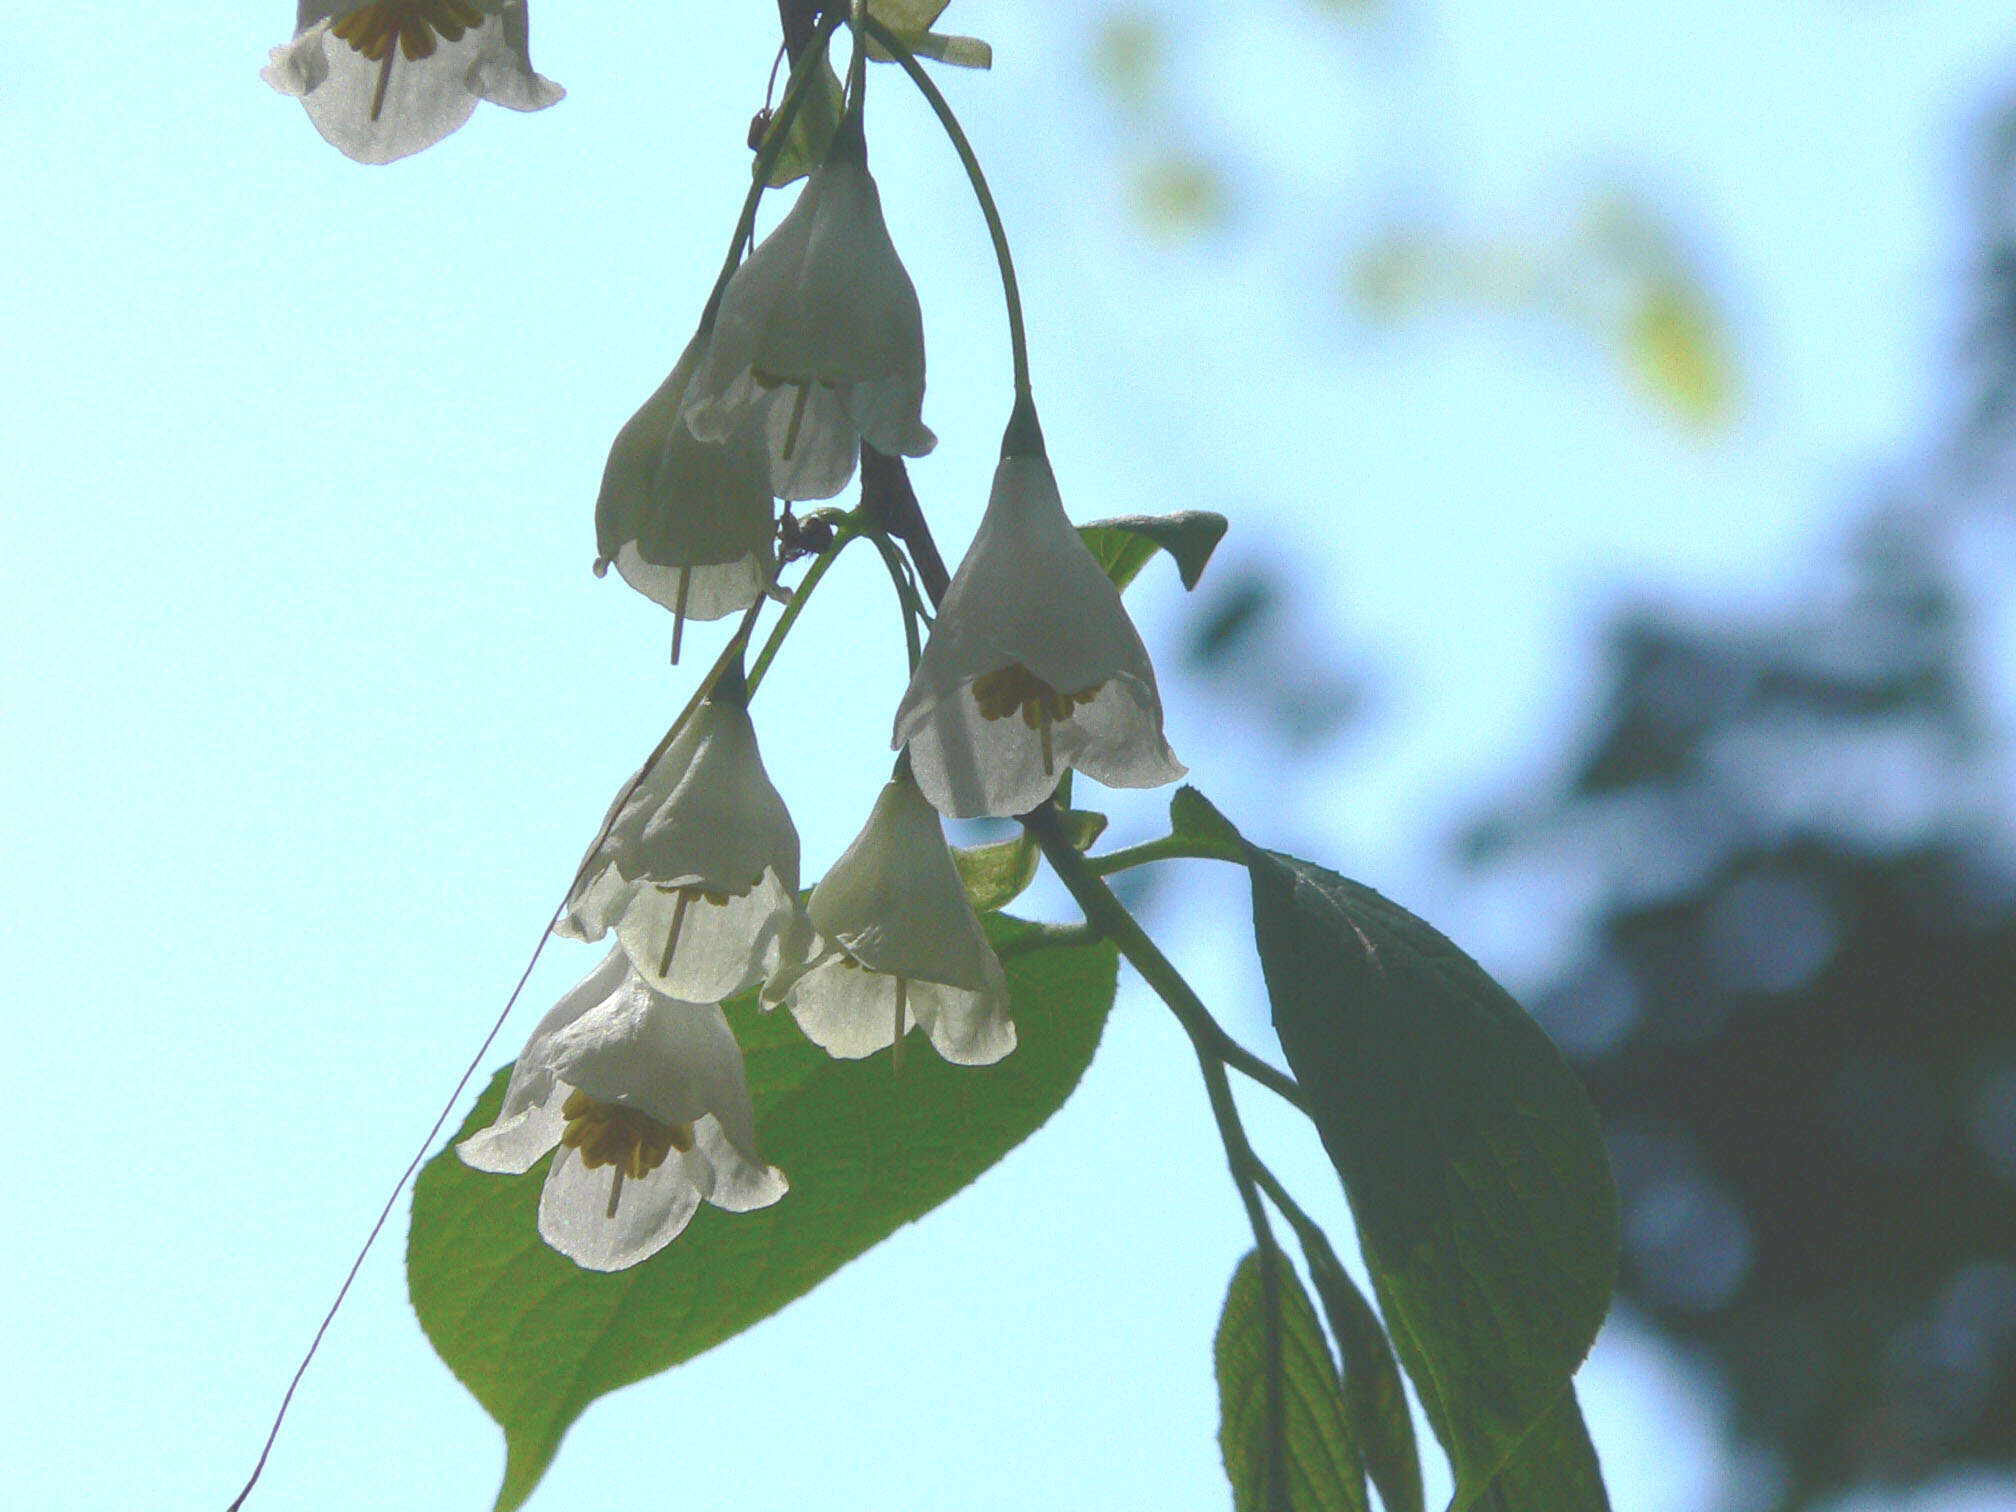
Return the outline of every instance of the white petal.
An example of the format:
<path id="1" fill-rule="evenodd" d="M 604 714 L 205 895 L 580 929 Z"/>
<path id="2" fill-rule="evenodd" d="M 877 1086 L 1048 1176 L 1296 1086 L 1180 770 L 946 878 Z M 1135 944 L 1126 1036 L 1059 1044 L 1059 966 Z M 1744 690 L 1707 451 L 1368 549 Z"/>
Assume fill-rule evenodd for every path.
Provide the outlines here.
<path id="1" fill-rule="evenodd" d="M 779 386 L 764 393 L 760 401 L 772 491 L 780 498 L 795 501 L 831 498 L 842 492 L 853 476 L 858 454 L 857 429 L 852 417 L 847 389 L 816 384 Z"/>
<path id="2" fill-rule="evenodd" d="M 680 1156 L 690 1179 L 709 1203 L 731 1212 L 747 1212 L 772 1205 L 786 1194 L 790 1186 L 783 1173 L 737 1150 L 716 1119 L 706 1118 L 695 1125 L 695 1149 Z"/>
<path id="3" fill-rule="evenodd" d="M 623 916 L 640 884 L 621 877 L 613 858 L 601 857 L 583 873 L 568 901 L 567 910 L 553 926 L 553 932 L 562 937 L 591 943 L 600 940 Z"/>
<path id="4" fill-rule="evenodd" d="M 604 835 L 585 860 L 558 931 L 574 938 L 598 939 L 634 907 L 661 911 L 669 924 L 669 905 L 641 883 L 666 888 L 690 886 L 741 894 L 773 872 L 788 893 L 795 894 L 798 883 L 799 843 L 788 812 L 764 770 L 746 710 L 713 701 L 703 704 L 658 759 L 624 786 L 604 823 Z M 712 993 L 673 994 L 711 999 Z"/>
<path id="5" fill-rule="evenodd" d="M 854 427 L 867 442 L 886 455 L 925 456 L 935 448 L 937 437 L 919 418 L 923 394 L 923 374 L 921 366 L 913 372 L 904 372 L 883 380 L 858 383 L 852 387 L 848 400 Z"/>
<path id="6" fill-rule="evenodd" d="M 1046 771 L 1040 731 L 1028 727 L 1017 715 L 989 721 L 981 712 L 970 682 L 926 708 L 910 721 L 909 748 L 916 781 L 935 808 L 950 817 L 1011 816 L 1028 812 L 1051 795 L 1066 768 L 1075 768 L 1110 787 L 1148 788 L 1176 781 L 1186 773 L 1163 737 L 1161 709 L 1154 690 L 1123 674 L 1104 683 L 1094 700 L 1051 726 L 1051 759 Z"/>
<path id="7" fill-rule="evenodd" d="M 889 238 L 872 174 L 859 162 L 831 162 L 813 173 L 791 215 L 805 221 L 800 252 L 797 239 L 780 240 L 780 253 L 798 257 L 799 265 L 784 297 L 751 313 L 760 331 L 752 363 L 764 377 L 840 385 L 899 377 L 913 382 L 921 403 L 924 364 L 921 320 L 914 289 Z"/>
<path id="8" fill-rule="evenodd" d="M 464 124 L 481 96 L 518 109 L 536 109 L 557 101 L 565 91 L 532 72 L 526 50 L 526 13 L 520 0 L 479 0 L 485 19 L 454 41 L 437 34 L 433 54 L 416 60 L 395 47 L 389 73 L 330 32 L 331 22 L 360 8 L 362 4 L 319 2 L 299 6 L 296 38 L 274 53 L 262 76 L 279 91 L 299 96 L 318 132 L 347 155 L 363 163 L 386 164 L 432 145 Z"/>
<path id="9" fill-rule="evenodd" d="M 862 1059 L 889 1047 L 895 1036 L 894 1012 L 895 978 L 865 969 L 843 956 L 834 956 L 797 979 L 787 999 L 793 1017 L 810 1040 L 833 1057 L 845 1059 Z M 916 1023 L 906 1004 L 905 1029 Z"/>
<path id="10" fill-rule="evenodd" d="M 596 506 L 598 549 L 603 561 L 613 561 L 626 582 L 658 603 L 695 620 L 711 620 L 749 607 L 774 577 L 774 513 L 761 417 L 752 416 L 713 442 L 698 441 L 678 413 L 698 357 L 698 338 L 690 342 L 669 376 L 619 432 L 608 457 Z"/>
<path id="11" fill-rule="evenodd" d="M 515 1065 L 497 1118 L 490 1126 L 458 1144 L 460 1158 L 476 1169 L 522 1173 L 557 1142 L 564 1122 L 558 1112 L 565 1095 L 554 1072 L 555 1043 L 566 1030 L 616 997 L 631 978 L 630 964 L 620 948 L 615 948 L 537 1023 Z"/>
<path id="12" fill-rule="evenodd" d="M 491 1125 L 457 1144 L 459 1158 L 473 1169 L 496 1173 L 521 1174 L 557 1145 L 567 1123 L 562 1111 L 566 1090 L 563 1085 L 553 1084 L 543 1100 L 512 1115 L 502 1115 Z"/>
<path id="13" fill-rule="evenodd" d="M 917 780 L 935 807 L 955 817 L 1023 814 L 1047 797 L 1068 765 L 1117 786 L 1153 786 L 1184 774 L 1162 736 L 1162 713 L 1151 664 L 1116 590 L 1064 515 L 1049 465 L 1042 457 L 1016 456 L 1001 461 L 981 528 L 950 585 L 923 657 L 897 712 L 893 744 L 909 744 Z M 1051 726 L 1052 761 L 1045 772 L 1040 735 L 1013 713 L 996 721 L 982 718 L 970 689 L 975 679 L 1017 664 L 1062 694 L 1098 689 L 1095 701 Z"/>
<path id="14" fill-rule="evenodd" d="M 974 992 L 933 983 L 911 983 L 908 990 L 909 1003 L 934 1046 L 945 1061 L 964 1065 L 992 1065 L 1013 1051 L 1017 1043 L 1016 1030 L 1008 1015 L 1008 994 L 1004 975 L 996 963 L 993 982 L 983 991 Z"/>
<path id="15" fill-rule="evenodd" d="M 316 27 L 271 50 L 268 65 L 261 70 L 261 78 L 280 93 L 299 98 L 325 82 L 329 71 L 325 48 L 326 28 Z"/>
<path id="16" fill-rule="evenodd" d="M 725 702 L 711 701 L 701 704 L 689 726 L 688 760 L 683 771 L 667 772 L 671 786 L 630 842 L 622 870 L 666 886 L 689 885 L 742 892 L 772 868 L 795 891 L 798 877 L 798 840 L 786 807 L 765 773 L 747 710 Z M 669 750 L 662 766 L 671 769 L 673 752 Z"/>
<path id="17" fill-rule="evenodd" d="M 740 1049 L 718 1005 L 685 1003 L 654 992 L 633 974 L 615 997 L 556 1036 L 551 1053 L 555 1075 L 596 1100 L 638 1110 L 665 1124 L 692 1124 L 711 1112 L 730 1138 L 753 1157 L 756 1148 L 754 1114 Z"/>
<path id="18" fill-rule="evenodd" d="M 696 437 L 720 440 L 739 416 L 765 404 L 775 493 L 793 499 L 832 497 L 852 474 L 857 431 L 888 452 L 921 455 L 935 442 L 920 418 L 925 372 L 922 327 L 914 289 L 890 241 L 872 176 L 860 163 L 834 162 L 815 169 L 791 211 L 732 277 L 722 301 L 707 352 L 696 372 L 684 413 Z"/>
<path id="19" fill-rule="evenodd" d="M 614 1178 L 613 1166 L 587 1171 L 575 1150 L 562 1149 L 556 1156 L 541 1193 L 538 1224 L 543 1240 L 587 1270 L 614 1271 L 632 1267 L 664 1247 L 684 1229 L 699 1205 L 700 1197 L 679 1158 L 670 1158 L 643 1178 L 624 1180 L 615 1217 L 608 1216 L 607 1206 Z"/>
<path id="20" fill-rule="evenodd" d="M 872 970 L 974 990 L 986 987 L 992 955 L 946 844 L 939 817 L 912 782 L 898 778 L 884 786 L 862 830 L 813 891 L 807 910 L 814 927 Z"/>
<path id="21" fill-rule="evenodd" d="M 469 69 L 468 86 L 474 93 L 497 104 L 522 112 L 544 109 L 564 98 L 564 88 L 534 72 L 529 57 L 529 16 L 524 0 L 505 0 L 499 11 L 499 25 L 493 45 L 485 48 Z"/>
<path id="22" fill-rule="evenodd" d="M 349 157 L 364 163 L 386 164 L 431 146 L 466 123 L 478 99 L 467 86 L 465 74 L 499 27 L 494 16 L 456 41 L 439 40 L 433 56 L 410 60 L 396 50 L 377 120 L 370 116 L 383 69 L 338 38 L 328 37 L 323 47 L 328 71 L 323 81 L 302 96 L 304 107 L 321 135 Z"/>
<path id="23" fill-rule="evenodd" d="M 798 912 L 797 896 L 770 871 L 746 894 L 717 905 L 703 897 L 690 899 L 681 911 L 677 895 L 649 885 L 636 889 L 618 929 L 619 937 L 639 973 L 652 987 L 670 996 L 694 1002 L 719 1003 L 759 983 L 780 958 L 780 940 Z M 679 933 L 668 964 L 664 950 L 675 914 L 679 920 Z"/>
<path id="24" fill-rule="evenodd" d="M 752 551 L 736 561 L 723 564 L 692 566 L 662 566 L 646 561 L 635 542 L 621 543 L 612 561 L 626 584 L 665 608 L 695 622 L 710 622 L 745 610 L 765 593 L 776 574 L 771 551 Z"/>

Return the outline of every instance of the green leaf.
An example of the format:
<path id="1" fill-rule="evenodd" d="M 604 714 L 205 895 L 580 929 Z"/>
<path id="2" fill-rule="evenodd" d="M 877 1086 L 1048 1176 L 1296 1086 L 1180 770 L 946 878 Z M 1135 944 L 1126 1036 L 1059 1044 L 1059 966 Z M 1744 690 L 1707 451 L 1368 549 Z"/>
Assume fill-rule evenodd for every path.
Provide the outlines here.
<path id="1" fill-rule="evenodd" d="M 445 1362 L 506 1432 L 507 1464 L 496 1506 L 515 1509 L 532 1492 L 573 1420 L 598 1396 L 692 1358 L 778 1310 L 894 1231 L 953 1196 L 1041 1125 L 1068 1097 L 1092 1058 L 1113 1000 L 1117 958 L 1109 945 L 1024 950 L 1005 961 L 1020 1044 L 995 1067 L 959 1068 L 914 1048 L 895 1077 L 888 1055 L 838 1062 L 805 1040 L 786 1010 L 757 1014 L 748 997 L 728 1006 L 745 1054 L 764 1156 L 787 1174 L 792 1188 L 782 1202 L 756 1213 L 729 1214 L 704 1204 L 684 1234 L 641 1266 L 612 1275 L 584 1271 L 546 1247 L 535 1232 L 545 1161 L 520 1178 L 475 1172 L 446 1148 L 423 1169 L 415 1185 L 408 1262 L 409 1293 L 424 1329 Z M 493 1119 L 507 1078 L 500 1072 L 456 1136 L 465 1137 Z M 1004 946 L 1036 928 L 996 915 L 987 921 L 991 939 Z"/>
<path id="2" fill-rule="evenodd" d="M 766 182 L 775 189 L 807 175 L 824 161 L 841 118 L 845 102 L 844 89 L 827 56 L 820 60 L 802 101 L 791 120 L 787 134 Z"/>
<path id="3" fill-rule="evenodd" d="M 1350 1437 L 1337 1371 L 1315 1314 L 1293 1268 L 1279 1253 L 1249 1252 L 1234 1271 L 1215 1341 L 1214 1354 L 1221 1406 L 1220 1444 L 1237 1512 L 1369 1512 L 1363 1473 Z"/>
<path id="4" fill-rule="evenodd" d="M 1573 1386 L 1565 1389 L 1552 1408 L 1521 1441 L 1477 1504 L 1483 1512 L 1611 1512 L 1595 1449 L 1590 1442 Z"/>
<path id="5" fill-rule="evenodd" d="M 1277 1031 L 1321 1137 L 1345 1184 L 1389 1329 L 1422 1395 L 1438 1397 L 1458 1486 L 1451 1512 L 1473 1505 L 1524 1435 L 1559 1399 L 1603 1320 L 1616 1274 L 1616 1199 L 1595 1115 L 1577 1079 L 1542 1032 L 1480 967 L 1433 928 L 1375 892 L 1310 863 L 1248 846 L 1257 939 Z"/>
<path id="6" fill-rule="evenodd" d="M 1296 1226 L 1310 1270 L 1310 1276 L 1342 1356 L 1344 1404 L 1347 1423 L 1386 1512 L 1422 1512 L 1425 1500 L 1412 1420 L 1393 1350 L 1375 1312 L 1354 1284 L 1320 1229 Z"/>
<path id="7" fill-rule="evenodd" d="M 1008 840 L 953 850 L 953 857 L 975 911 L 983 914 L 1006 906 L 1024 891 L 1035 878 L 1039 857 L 1038 847 L 1025 831 Z M 1089 848 L 1107 828 L 1107 816 L 1098 812 L 1067 810 L 1059 818 L 1074 848 L 1082 853 Z"/>
<path id="8" fill-rule="evenodd" d="M 1166 516 L 1131 516 L 1098 521 L 1079 527 L 1079 533 L 1116 586 L 1124 591 L 1158 549 L 1168 551 L 1175 561 L 1184 587 L 1193 590 L 1228 525 L 1224 516 L 1206 511 L 1186 511 Z"/>
<path id="9" fill-rule="evenodd" d="M 1185 784 L 1172 797 L 1170 807 L 1171 832 L 1173 837 L 1224 850 L 1230 858 L 1244 860 L 1244 841 L 1235 827 L 1195 787 Z"/>
<path id="10" fill-rule="evenodd" d="M 1596 1453 L 1588 1437 L 1573 1386 L 1565 1387 L 1538 1422 L 1530 1429 L 1473 1504 L 1477 1512 L 1611 1512 Z M 1450 1422 L 1447 1408 L 1409 1335 L 1401 1328 L 1394 1333 L 1393 1342 L 1417 1382 L 1430 1382 L 1419 1391 L 1425 1414 L 1445 1450 L 1451 1445 Z"/>

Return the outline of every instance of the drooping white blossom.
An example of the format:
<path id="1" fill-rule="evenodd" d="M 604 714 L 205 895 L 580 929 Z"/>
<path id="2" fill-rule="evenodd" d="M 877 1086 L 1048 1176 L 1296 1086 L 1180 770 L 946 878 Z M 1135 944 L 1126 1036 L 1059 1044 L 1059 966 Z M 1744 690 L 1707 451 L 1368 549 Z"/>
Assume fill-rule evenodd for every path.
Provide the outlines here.
<path id="1" fill-rule="evenodd" d="M 838 495 L 853 474 L 860 438 L 887 454 L 924 455 L 936 440 L 920 420 L 926 373 L 921 318 L 914 289 L 889 237 L 874 180 L 863 161 L 842 155 L 813 171 L 790 212 L 732 276 L 723 295 L 711 338 L 684 405 L 685 418 L 698 438 L 724 441 L 747 413 L 761 414 L 770 452 L 772 491 L 788 501 Z"/>
<path id="2" fill-rule="evenodd" d="M 731 1212 L 747 1212 L 779 1201 L 789 1187 L 782 1173 L 762 1162 L 756 1151 L 754 1111 L 740 1050 L 719 1006 L 681 1002 L 651 990 L 634 972 L 619 947 L 540 1021 L 517 1061 L 496 1121 L 456 1146 L 463 1162 L 481 1171 L 518 1174 L 558 1146 L 542 1191 L 538 1223 L 544 1241 L 585 1268 L 610 1272 L 638 1264 L 679 1235 L 703 1200 Z"/>
<path id="3" fill-rule="evenodd" d="M 881 792 L 862 831 L 814 889 L 807 910 L 818 939 L 802 960 L 787 963 L 765 988 L 765 999 L 785 1001 L 807 1036 L 837 1058 L 862 1058 L 894 1045 L 918 1025 L 945 1060 L 978 1066 L 998 1061 L 1016 1047 L 1005 974 L 973 910 L 944 837 L 940 819 L 907 774 L 899 774 Z"/>
<path id="4" fill-rule="evenodd" d="M 703 339 L 694 337 L 667 378 L 620 431 L 609 453 L 597 503 L 598 572 L 613 563 L 625 581 L 684 620 L 712 620 L 747 608 L 771 585 L 776 573 L 774 507 L 761 413 L 748 410 L 719 441 L 703 442 L 680 420 L 680 409 Z"/>
<path id="5" fill-rule="evenodd" d="M 719 697 L 703 703 L 663 753 L 612 808 L 603 837 L 587 858 L 555 932 L 593 942 L 613 927 L 640 974 L 655 990 L 690 1001 L 720 1002 L 761 981 L 779 959 L 780 943 L 798 913 L 799 843 L 791 818 L 763 767 L 747 709 Z"/>
<path id="6" fill-rule="evenodd" d="M 907 747 L 918 784 L 937 810 L 952 817 L 1011 816 L 1030 811 L 1051 794 L 1067 766 L 1114 787 L 1154 787 L 1185 775 L 1163 736 L 1163 715 L 1152 665 L 1114 586 L 1065 516 L 1048 460 L 1039 452 L 1003 457 L 979 531 L 949 586 L 922 657 L 896 714 L 893 745 Z"/>
<path id="7" fill-rule="evenodd" d="M 562 99 L 565 90 L 534 72 L 529 60 L 529 24 L 525 0 L 299 0 L 295 37 L 274 49 L 261 75 L 277 91 L 300 98 L 313 124 L 327 141 L 355 160 L 379 165 L 419 152 L 462 126 L 482 98 L 521 112 L 542 109 Z"/>

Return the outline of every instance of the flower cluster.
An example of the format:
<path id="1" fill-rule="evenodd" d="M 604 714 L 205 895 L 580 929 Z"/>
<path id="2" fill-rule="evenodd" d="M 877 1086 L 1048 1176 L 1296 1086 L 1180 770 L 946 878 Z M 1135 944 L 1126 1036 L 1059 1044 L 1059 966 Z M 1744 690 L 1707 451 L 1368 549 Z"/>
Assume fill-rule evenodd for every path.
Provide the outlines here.
<path id="1" fill-rule="evenodd" d="M 750 1085 L 723 1003 L 758 988 L 761 1008 L 785 1007 L 809 1041 L 839 1059 L 900 1055 L 913 1028 L 949 1063 L 985 1067 L 1016 1048 L 1006 977 L 959 876 L 940 817 L 1018 816 L 1044 805 L 1070 768 L 1116 787 L 1166 784 L 1184 772 L 1166 744 L 1153 669 L 1113 585 L 1066 518 L 1026 392 L 1020 395 L 982 526 L 949 586 L 894 720 L 898 763 L 856 838 L 806 898 L 799 893 L 799 837 L 759 755 L 739 656 L 616 800 L 581 867 L 554 931 L 585 942 L 616 936 L 608 957 L 540 1022 L 517 1063 L 496 1122 L 458 1146 L 471 1167 L 521 1173 L 553 1151 L 540 1206 L 540 1234 L 582 1266 L 610 1270 L 640 1262 L 681 1232 L 703 1201 L 736 1213 L 779 1201 L 787 1179 L 759 1157 Z M 669 376 L 615 438 L 597 499 L 598 573 L 608 568 L 673 614 L 675 655 L 682 623 L 749 611 L 778 596 L 777 501 L 832 498 L 848 485 L 865 445 L 890 456 L 928 453 L 922 323 L 915 291 L 890 239 L 854 113 L 780 225 L 733 271 Z M 410 0 L 402 10 L 428 20 L 475 0 Z"/>

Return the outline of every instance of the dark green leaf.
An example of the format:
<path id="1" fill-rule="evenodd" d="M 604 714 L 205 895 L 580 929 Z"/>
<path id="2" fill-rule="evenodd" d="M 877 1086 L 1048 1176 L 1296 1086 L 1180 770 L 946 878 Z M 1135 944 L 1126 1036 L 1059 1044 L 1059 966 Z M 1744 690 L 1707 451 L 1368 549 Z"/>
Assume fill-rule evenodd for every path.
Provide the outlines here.
<path id="1" fill-rule="evenodd" d="M 1293 1268 L 1282 1256 L 1247 1253 L 1234 1272 L 1215 1341 L 1214 1356 L 1221 1403 L 1220 1446 L 1234 1493 L 1234 1512 L 1369 1512 L 1362 1471 L 1349 1434 L 1337 1371 L 1315 1314 Z"/>
<path id="2" fill-rule="evenodd" d="M 1589 1439 L 1574 1389 L 1570 1386 L 1514 1450 L 1477 1504 L 1483 1512 L 1611 1512 L 1596 1452 Z"/>
<path id="3" fill-rule="evenodd" d="M 1345 1418 L 1386 1512 L 1423 1512 L 1423 1487 L 1412 1419 L 1394 1354 L 1375 1312 L 1349 1277 L 1320 1229 L 1297 1227 L 1310 1275 L 1342 1357 Z"/>
<path id="4" fill-rule="evenodd" d="M 1117 959 L 1109 946 L 1030 950 L 1005 961 L 1019 1036 L 1018 1049 L 995 1067 L 959 1068 L 915 1047 L 894 1078 L 887 1055 L 837 1062 L 804 1039 L 785 1010 L 759 1015 L 746 998 L 728 1008 L 746 1057 L 764 1155 L 788 1175 L 792 1190 L 777 1206 L 735 1215 L 703 1205 L 685 1234 L 632 1271 L 604 1275 L 577 1268 L 538 1240 L 535 1217 L 546 1161 L 520 1178 L 475 1172 L 446 1149 L 425 1167 L 415 1185 L 408 1255 L 409 1292 L 424 1329 L 443 1359 L 505 1431 L 508 1455 L 498 1508 L 516 1508 L 535 1487 L 572 1421 L 598 1396 L 691 1358 L 773 1313 L 900 1227 L 951 1197 L 1041 1125 L 1073 1090 L 1094 1053 L 1113 999 Z M 464 1137 L 493 1119 L 506 1080 L 500 1072 L 457 1136 Z M 987 922 L 996 944 L 1012 943 L 1033 927 L 996 915 Z"/>
<path id="5" fill-rule="evenodd" d="M 1194 588 L 1228 525 L 1224 516 L 1206 511 L 1187 511 L 1165 516 L 1132 516 L 1098 521 L 1079 527 L 1080 535 L 1117 587 L 1124 591 L 1157 550 L 1167 550 L 1176 563 L 1184 588 Z"/>
<path id="6" fill-rule="evenodd" d="M 953 850 L 954 859 L 974 909 L 982 914 L 1005 907 L 1024 891 L 1036 875 L 1039 853 L 1034 841 L 1023 831 L 1010 840 Z M 1107 816 L 1096 811 L 1065 811 L 1059 818 L 1073 846 L 1083 853 L 1107 827 Z"/>
<path id="7" fill-rule="evenodd" d="M 1474 1512 L 1611 1512 L 1595 1451 L 1588 1437 L 1573 1386 L 1567 1386 L 1524 1437 L 1473 1504 Z M 1404 1329 L 1396 1329 L 1393 1342 L 1419 1386 L 1423 1409 L 1440 1442 L 1448 1449 L 1452 1443 L 1448 1410 L 1423 1359 Z"/>
<path id="8" fill-rule="evenodd" d="M 1453 1509 L 1472 1505 L 1530 1427 L 1555 1404 L 1592 1341 L 1608 1306 L 1616 1268 L 1616 1201 L 1597 1121 L 1578 1080 L 1541 1031 L 1483 970 L 1430 926 L 1371 890 L 1309 863 L 1249 846 L 1256 934 L 1279 1036 L 1326 1147 L 1344 1181 L 1390 1331 L 1420 1391 L 1439 1393 L 1458 1487 Z"/>

